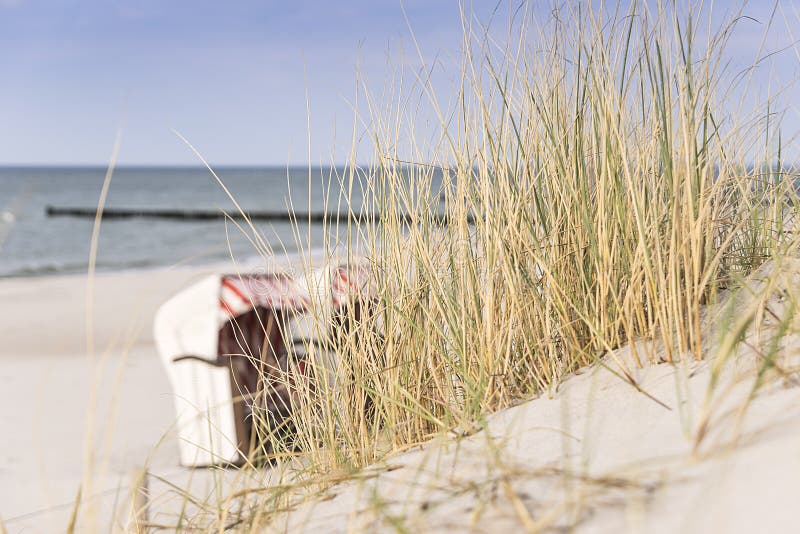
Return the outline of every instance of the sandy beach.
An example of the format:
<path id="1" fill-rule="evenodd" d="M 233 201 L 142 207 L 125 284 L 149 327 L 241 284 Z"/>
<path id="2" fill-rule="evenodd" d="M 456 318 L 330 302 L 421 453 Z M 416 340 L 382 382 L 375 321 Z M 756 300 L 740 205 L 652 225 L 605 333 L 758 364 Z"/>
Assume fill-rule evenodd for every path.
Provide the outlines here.
<path id="1" fill-rule="evenodd" d="M 745 356 L 724 374 L 709 436 L 696 451 L 693 445 L 710 377 L 709 362 L 651 366 L 635 370 L 628 349 L 620 349 L 615 359 L 629 365 L 646 396 L 619 378 L 613 361 L 575 376 L 550 394 L 493 415 L 462 438 L 444 436 L 423 447 L 391 457 L 368 476 L 332 486 L 321 499 L 306 502 L 275 525 L 282 531 L 391 531 L 391 517 L 410 518 L 406 527 L 428 531 L 487 531 L 522 524 L 556 527 L 572 520 L 584 532 L 707 532 L 721 528 L 726 532 L 791 532 L 800 462 L 796 453 L 800 445 L 800 390 L 791 382 L 776 382 L 761 390 L 742 420 L 735 415 L 752 388 L 752 359 Z M 150 471 L 179 485 L 192 481 L 192 492 L 203 497 L 213 491 L 218 471 L 179 468 L 177 446 L 170 429 L 174 419 L 170 388 L 152 343 L 151 324 L 154 310 L 170 294 L 222 266 L 100 274 L 95 279 L 95 359 L 87 357 L 84 312 L 86 277 L 80 276 L 0 280 L 0 299 L 6 303 L 0 335 L 4 341 L 0 369 L 4 402 L 0 414 L 4 434 L 0 447 L 0 512 L 9 532 L 50 532 L 66 528 L 84 473 L 86 424 L 91 412 L 96 422 L 92 482 L 85 502 L 96 504 L 95 528 L 108 529 L 113 506 L 126 498 L 131 470 L 146 463 Z M 156 498 L 150 517 L 168 518 L 175 508 Z M 797 352 L 797 339 L 790 337 L 787 350 Z M 97 386 L 97 399 L 90 407 L 89 394 Z"/>
<path id="2" fill-rule="evenodd" d="M 72 2 L 68 5 L 0 0 L 0 129 L 0 534 L 192 532 L 379 533 L 708 533 L 799 532 L 800 435 L 800 129 L 796 27 L 800 16 L 790 0 L 723 2 L 581 2 L 317 2 Z"/>
<path id="3" fill-rule="evenodd" d="M 171 270 L 100 274 L 95 278 L 94 325 L 96 354 L 91 360 L 87 354 L 85 310 L 86 302 L 86 277 L 81 275 L 38 278 L 0 280 L 0 300 L 4 301 L 1 334 L 3 346 L 0 358 L 0 379 L 4 400 L 0 415 L 4 435 L 0 449 L 0 512 L 10 532 L 44 532 L 65 528 L 82 479 L 87 447 L 85 443 L 87 419 L 92 411 L 97 424 L 96 446 L 98 465 L 107 460 L 107 469 L 97 469 L 94 490 L 105 499 L 114 498 L 115 489 L 126 483 L 126 474 L 133 466 L 143 464 L 152 452 L 152 467 L 171 469 L 177 467 L 176 442 L 166 439 L 156 451 L 153 446 L 169 431 L 173 418 L 170 388 L 152 343 L 152 319 L 155 309 L 167 296 L 209 272 L 210 268 L 178 268 Z M 90 406 L 90 392 L 96 388 L 96 401 Z"/>

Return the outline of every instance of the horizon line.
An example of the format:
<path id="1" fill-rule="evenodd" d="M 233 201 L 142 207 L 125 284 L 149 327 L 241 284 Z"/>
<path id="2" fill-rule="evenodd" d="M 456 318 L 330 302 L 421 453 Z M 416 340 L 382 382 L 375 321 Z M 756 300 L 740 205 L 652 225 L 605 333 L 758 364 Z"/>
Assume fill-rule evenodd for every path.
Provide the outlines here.
<path id="1" fill-rule="evenodd" d="M 227 168 L 254 169 L 313 169 L 342 168 L 352 165 L 351 163 L 337 163 L 321 165 L 323 164 L 292 163 L 286 164 L 262 163 L 250 164 L 226 163 L 215 165 L 210 165 L 212 169 Z M 106 163 L 0 163 L 0 169 L 106 169 L 110 166 Z M 204 169 L 208 167 L 202 163 L 193 164 L 189 163 L 117 163 L 114 167 L 118 169 L 127 169 L 132 168 L 145 169 L 149 168 L 156 169 Z M 369 166 L 369 164 L 358 162 L 354 164 L 359 167 Z"/>

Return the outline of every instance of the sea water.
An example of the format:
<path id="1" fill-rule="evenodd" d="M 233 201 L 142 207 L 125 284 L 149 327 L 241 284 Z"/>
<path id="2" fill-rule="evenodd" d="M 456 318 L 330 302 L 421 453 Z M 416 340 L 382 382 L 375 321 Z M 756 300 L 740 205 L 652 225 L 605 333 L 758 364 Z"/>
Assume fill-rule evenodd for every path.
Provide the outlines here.
<path id="1" fill-rule="evenodd" d="M 86 272 L 95 219 L 66 216 L 51 217 L 46 214 L 46 206 L 91 209 L 97 208 L 106 171 L 103 167 L 73 168 L 0 168 L 0 277 L 34 276 L 52 273 Z M 136 217 L 123 219 L 106 219 L 100 224 L 96 265 L 99 271 L 191 263 L 208 263 L 233 257 L 248 260 L 265 253 L 255 243 L 252 228 L 243 230 L 225 219 L 203 220 L 181 220 Z M 288 212 L 292 206 L 295 212 L 345 211 L 337 169 L 277 168 L 223 168 L 214 169 L 244 211 Z M 116 168 L 111 180 L 106 205 L 107 209 L 237 211 L 232 200 L 206 168 Z M 311 247 L 322 247 L 325 233 L 320 225 L 277 221 L 254 223 L 261 241 L 278 253 L 297 251 L 299 245 L 307 247 L 310 233 Z M 354 203 L 360 206 L 360 187 L 355 187 L 351 196 Z"/>

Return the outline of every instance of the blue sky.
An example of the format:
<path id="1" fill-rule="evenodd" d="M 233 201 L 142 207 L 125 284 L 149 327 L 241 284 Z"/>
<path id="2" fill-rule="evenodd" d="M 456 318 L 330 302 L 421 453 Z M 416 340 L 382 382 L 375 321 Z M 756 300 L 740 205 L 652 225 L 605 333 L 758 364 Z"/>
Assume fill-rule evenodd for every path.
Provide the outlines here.
<path id="1" fill-rule="evenodd" d="M 197 160 L 171 130 L 181 131 L 214 165 L 295 164 L 308 161 L 305 91 L 309 91 L 312 163 L 329 163 L 332 154 L 341 162 L 351 141 L 352 111 L 348 102 L 355 96 L 357 63 L 363 75 L 378 88 L 386 75 L 386 52 L 404 40 L 407 52 L 409 35 L 399 0 L 342 0 L 337 2 L 226 0 L 211 1 L 163 0 L 0 0 L 0 164 L 104 164 L 108 160 L 117 128 L 125 117 L 120 163 L 137 164 L 197 164 Z M 426 55 L 454 56 L 461 43 L 461 24 L 456 0 L 403 0 L 404 8 Z M 747 11 L 763 17 L 771 1 L 750 3 Z M 479 15 L 489 13 L 496 3 L 473 1 Z M 752 45 L 747 41 L 734 43 L 734 52 Z"/>
<path id="2" fill-rule="evenodd" d="M 352 123 L 351 101 L 355 94 L 357 62 L 367 77 L 383 77 L 387 47 L 408 35 L 399 0 L 365 0 L 336 2 L 231 0 L 227 1 L 146 0 L 136 2 L 84 0 L 0 0 L 0 163 L 103 163 L 108 159 L 118 125 L 124 117 L 121 163 L 190 164 L 198 161 L 171 131 L 176 128 L 216 164 L 269 164 L 304 163 L 308 158 L 305 90 L 308 86 L 312 128 L 312 160 L 328 163 L 333 147 L 348 147 Z M 405 9 L 419 39 L 433 50 L 459 46 L 460 22 L 456 3 L 446 0 L 405 0 Z"/>

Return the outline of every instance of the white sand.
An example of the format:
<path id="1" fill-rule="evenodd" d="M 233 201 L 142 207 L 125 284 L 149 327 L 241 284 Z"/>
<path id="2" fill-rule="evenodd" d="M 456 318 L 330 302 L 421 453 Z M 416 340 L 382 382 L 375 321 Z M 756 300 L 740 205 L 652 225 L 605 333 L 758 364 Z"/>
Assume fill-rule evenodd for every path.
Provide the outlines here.
<path id="1" fill-rule="evenodd" d="M 205 274 L 206 269 L 179 269 L 98 275 L 95 280 L 95 360 L 88 359 L 85 329 L 86 277 L 78 276 L 0 280 L 0 300 L 3 304 L 0 325 L 0 386 L 3 392 L 0 419 L 3 436 L 0 446 L 0 514 L 10 532 L 51 532 L 64 530 L 82 479 L 90 392 L 98 384 L 94 413 L 97 423 L 96 455 L 98 463 L 108 460 L 108 470 L 97 469 L 92 493 L 102 493 L 111 498 L 131 467 L 144 462 L 156 443 L 168 431 L 174 417 L 169 385 L 153 347 L 151 322 L 154 311 L 165 297 Z M 176 470 L 177 444 L 169 439 L 155 452 L 152 467 Z M 103 433 L 109 431 L 113 439 L 110 446 L 104 445 Z"/>
<path id="2" fill-rule="evenodd" d="M 633 372 L 642 388 L 672 409 L 666 409 L 604 369 L 594 369 L 569 379 L 555 393 L 491 416 L 482 431 L 460 440 L 443 438 L 425 447 L 390 458 L 374 477 L 335 486 L 319 501 L 305 504 L 273 525 L 288 531 L 343 532 L 353 530 L 394 530 L 399 524 L 410 531 L 521 531 L 523 527 L 578 525 L 583 532 L 790 532 L 800 530 L 796 504 L 800 501 L 800 389 L 790 381 L 778 381 L 763 388 L 742 420 L 734 416 L 752 384 L 751 357 L 743 357 L 739 365 L 728 369 L 718 390 L 727 392 L 715 405 L 710 433 L 696 456 L 692 455 L 693 438 L 702 415 L 709 376 L 709 363 L 651 366 Z M 65 277 L 1 280 L 0 363 L 0 514 L 9 532 L 63 532 L 81 481 L 86 447 L 84 443 L 93 365 L 85 354 L 85 277 Z M 100 525 L 107 525 L 116 492 L 123 500 L 129 470 L 150 458 L 150 469 L 183 485 L 193 476 L 193 491 L 202 496 L 212 489 L 214 471 L 179 468 L 176 443 L 170 435 L 154 452 L 153 447 L 169 430 L 174 417 L 170 390 L 151 340 L 151 320 L 158 303 L 213 268 L 188 268 L 98 275 L 95 283 L 96 357 L 107 353 L 97 405 L 96 466 L 90 493 L 98 508 Z M 784 352 L 797 354 L 800 340 L 794 335 Z M 113 429 L 111 446 L 105 445 L 101 434 Z M 627 349 L 618 358 L 628 362 Z"/>
<path id="3" fill-rule="evenodd" d="M 702 363 L 688 381 L 669 365 L 653 366 L 636 373 L 644 388 L 672 408 L 671 412 L 643 396 L 602 368 L 568 380 L 553 397 L 539 399 L 491 416 L 484 430 L 460 441 L 447 439 L 386 461 L 386 466 L 396 468 L 364 482 L 350 483 L 329 489 L 326 500 L 304 505 L 277 523 L 288 532 L 394 531 L 398 524 L 406 532 L 522 532 L 527 520 L 533 531 L 546 526 L 557 530 L 573 523 L 579 532 L 798 532 L 797 507 L 800 481 L 800 389 L 775 388 L 762 394 L 747 413 L 738 447 L 726 448 L 729 423 L 718 423 L 712 445 L 703 446 L 700 458 L 692 458 L 692 442 L 686 431 L 700 411 L 708 379 L 707 367 Z M 743 384 L 729 397 L 730 407 L 742 400 L 749 385 Z M 693 416 L 682 418 L 678 411 L 681 404 Z M 686 386 L 684 395 L 676 392 Z"/>

